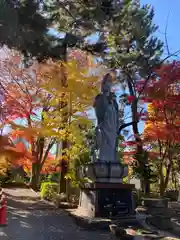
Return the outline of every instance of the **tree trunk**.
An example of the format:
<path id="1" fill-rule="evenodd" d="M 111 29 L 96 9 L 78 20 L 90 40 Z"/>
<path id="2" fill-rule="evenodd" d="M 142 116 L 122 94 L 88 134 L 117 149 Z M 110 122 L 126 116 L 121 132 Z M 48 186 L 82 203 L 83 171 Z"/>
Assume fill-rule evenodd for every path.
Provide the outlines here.
<path id="1" fill-rule="evenodd" d="M 141 160 L 141 156 L 142 156 L 144 152 L 143 148 L 143 144 L 139 134 L 138 126 L 137 115 L 137 102 L 135 101 L 132 105 L 132 118 L 133 122 L 132 126 L 133 128 L 133 132 L 135 136 L 136 142 L 137 142 L 136 155 L 139 156 L 139 159 L 137 159 L 142 168 L 145 171 L 146 166 L 148 159 L 145 159 Z M 142 189 L 143 191 L 147 196 L 150 192 L 150 182 L 147 176 L 145 176 L 143 180 L 143 184 Z"/>
<path id="2" fill-rule="evenodd" d="M 66 193 L 67 183 L 65 177 L 67 173 L 68 169 L 68 165 L 67 161 L 63 160 L 60 163 L 60 193 Z M 66 149 L 67 147 L 67 141 L 63 141 L 62 144 L 62 149 Z M 63 153 L 62 154 L 63 156 Z"/>
<path id="3" fill-rule="evenodd" d="M 150 183 L 149 179 L 146 179 L 144 183 L 144 186 L 143 190 L 146 195 L 148 195 L 150 192 Z"/>
<path id="4" fill-rule="evenodd" d="M 67 173 L 68 167 L 67 166 L 67 162 L 63 161 L 61 163 L 61 168 L 60 183 L 60 193 L 66 193 L 66 188 L 67 186 L 65 177 Z"/>
<path id="5" fill-rule="evenodd" d="M 60 193 L 66 193 L 66 191 L 67 185 L 65 177 L 67 173 L 68 169 L 68 165 L 67 161 L 62 160 L 60 163 Z M 66 87 L 68 83 L 67 79 L 66 68 L 65 70 L 63 64 L 62 66 L 62 74 L 61 85 L 64 87 Z M 63 61 L 66 63 L 67 61 L 67 46 L 65 42 L 64 45 Z M 68 144 L 67 140 L 63 140 L 62 143 L 62 157 L 64 154 L 63 150 L 67 148 L 68 148 Z M 65 112 L 63 115 L 63 122 L 64 124 L 68 124 L 68 120 Z M 66 106 L 67 106 L 68 102 L 64 103 L 64 101 L 60 104 L 62 109 L 63 108 Z"/>
<path id="6" fill-rule="evenodd" d="M 168 185 L 170 174 L 172 166 L 171 161 L 170 164 L 168 164 L 166 171 L 166 175 L 164 178 L 163 169 L 163 164 L 161 168 L 160 179 L 160 196 L 163 197 L 166 189 Z"/>
<path id="7" fill-rule="evenodd" d="M 160 196 L 163 197 L 164 197 L 165 190 L 166 188 L 164 182 L 161 182 L 160 180 Z"/>
<path id="8" fill-rule="evenodd" d="M 159 170 L 160 179 L 159 188 L 160 192 L 160 196 L 163 197 L 164 193 L 164 188 L 165 190 L 164 185 L 164 180 L 163 167 L 163 163 L 160 164 L 160 170 L 159 168 L 160 172 Z"/>
<path id="9" fill-rule="evenodd" d="M 180 184 L 178 187 L 178 200 L 176 201 L 180 202 Z"/>
<path id="10" fill-rule="evenodd" d="M 40 164 L 38 163 L 32 163 L 32 169 L 30 182 L 30 186 L 31 186 L 33 190 L 37 191 L 39 189 L 40 177 Z"/>
<path id="11" fill-rule="evenodd" d="M 141 164 L 142 168 L 145 172 L 146 165 L 147 163 L 147 159 L 146 158 L 143 162 L 141 159 L 141 157 L 144 151 L 143 149 L 143 145 L 142 140 L 139 133 L 138 124 L 139 120 L 138 113 L 138 99 L 136 98 L 136 94 L 135 94 L 133 86 L 131 77 L 128 72 L 127 74 L 126 72 L 127 76 L 127 82 L 129 91 L 131 96 L 135 97 L 135 99 L 132 103 L 131 107 L 132 115 L 132 125 L 133 131 L 137 145 L 136 152 L 137 156 L 139 156 L 139 159 L 137 159 L 138 163 Z M 142 189 L 146 195 L 150 193 L 150 182 L 148 178 L 147 177 L 143 177 L 145 178 L 140 180 L 143 180 L 143 184 Z"/>

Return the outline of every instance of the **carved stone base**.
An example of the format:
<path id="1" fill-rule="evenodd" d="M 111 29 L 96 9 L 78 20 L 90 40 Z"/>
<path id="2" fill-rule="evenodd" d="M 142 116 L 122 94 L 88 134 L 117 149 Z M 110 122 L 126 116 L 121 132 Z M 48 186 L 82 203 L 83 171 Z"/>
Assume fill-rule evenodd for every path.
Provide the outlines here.
<path id="1" fill-rule="evenodd" d="M 112 218 L 116 218 L 121 217 L 127 215 L 131 215 L 135 213 L 135 208 L 132 194 L 132 190 L 135 186 L 132 184 L 110 183 L 96 183 L 92 184 L 86 184 L 81 190 L 79 206 L 85 216 L 94 218 L 95 217 Z"/>
<path id="2" fill-rule="evenodd" d="M 84 177 L 88 178 L 93 182 L 102 182 L 107 183 L 105 182 L 114 183 L 122 183 L 123 178 L 127 176 L 128 174 L 128 167 L 125 165 L 123 165 L 119 162 L 104 162 L 99 160 L 99 161 L 83 166 L 79 169 L 79 175 L 80 179 L 84 178 Z"/>

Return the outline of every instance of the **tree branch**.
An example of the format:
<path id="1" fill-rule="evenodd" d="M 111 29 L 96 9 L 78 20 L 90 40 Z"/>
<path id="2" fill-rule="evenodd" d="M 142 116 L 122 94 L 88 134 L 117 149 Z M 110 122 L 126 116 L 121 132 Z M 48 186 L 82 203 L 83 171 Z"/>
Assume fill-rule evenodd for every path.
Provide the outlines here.
<path id="1" fill-rule="evenodd" d="M 44 164 L 49 153 L 49 152 L 55 143 L 56 141 L 57 140 L 53 138 L 48 145 L 48 146 L 44 154 L 43 158 L 41 162 L 41 168 L 42 168 Z"/>
<path id="2" fill-rule="evenodd" d="M 119 135 L 121 131 L 125 128 L 134 124 L 134 123 L 138 123 L 139 122 L 131 121 L 133 122 L 126 123 L 120 126 L 119 129 Z"/>
<path id="3" fill-rule="evenodd" d="M 170 55 L 170 51 L 168 43 L 167 35 L 167 31 L 169 19 L 170 12 L 169 12 L 167 17 L 165 29 L 165 41 L 168 55 Z"/>

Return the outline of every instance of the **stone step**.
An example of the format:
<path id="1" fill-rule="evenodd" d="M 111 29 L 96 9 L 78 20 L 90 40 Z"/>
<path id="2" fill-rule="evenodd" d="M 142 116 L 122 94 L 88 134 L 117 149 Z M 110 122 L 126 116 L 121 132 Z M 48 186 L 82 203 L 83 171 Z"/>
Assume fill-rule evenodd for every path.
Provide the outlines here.
<path id="1" fill-rule="evenodd" d="M 117 218 L 107 219 L 109 218 L 103 218 L 89 217 L 86 215 L 81 215 L 84 213 L 78 209 L 74 210 L 70 210 L 70 208 L 68 211 L 70 216 L 75 220 L 76 224 L 84 228 L 90 229 L 93 230 L 99 229 L 104 230 L 109 230 L 109 225 L 111 224 L 115 224 L 120 225 L 124 227 L 132 226 L 136 226 L 141 227 L 141 226 L 138 220 L 137 222 L 136 215 L 129 215 Z"/>
<path id="2" fill-rule="evenodd" d="M 110 218 L 113 220 L 111 221 L 122 222 L 137 221 L 136 215 L 126 215 L 118 217 L 114 218 Z"/>

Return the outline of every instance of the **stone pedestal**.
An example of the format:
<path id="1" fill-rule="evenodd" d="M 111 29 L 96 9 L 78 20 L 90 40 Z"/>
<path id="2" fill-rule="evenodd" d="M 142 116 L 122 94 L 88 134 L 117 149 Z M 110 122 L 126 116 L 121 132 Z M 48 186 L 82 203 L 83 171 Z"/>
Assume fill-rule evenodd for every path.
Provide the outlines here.
<path id="1" fill-rule="evenodd" d="M 122 183 L 124 177 L 128 176 L 128 167 L 125 165 L 120 164 L 120 162 L 103 162 L 99 160 L 100 161 L 83 166 L 79 169 L 79 176 L 80 178 L 84 178 L 84 177 L 88 178 L 93 182 L 101 182 L 108 183 L 106 182 L 115 183 Z"/>
<path id="2" fill-rule="evenodd" d="M 123 178 L 128 175 L 128 168 L 118 162 L 112 162 L 108 163 L 98 161 L 98 162 L 94 163 L 84 166 L 80 169 L 80 177 L 86 177 L 90 179 L 92 183 L 87 183 L 82 186 L 80 196 L 79 209 L 81 209 L 84 215 L 88 217 L 115 218 L 121 217 L 127 215 L 131 215 L 135 213 L 135 208 L 133 199 L 132 190 L 135 186 L 134 184 L 123 184 Z"/>
<path id="3" fill-rule="evenodd" d="M 93 184 L 89 184 L 85 185 L 85 187 L 81 189 L 79 208 L 81 208 L 84 214 L 91 218 L 95 217 L 108 218 L 116 218 L 121 217 L 125 215 L 130 215 L 134 214 L 135 210 L 135 208 L 132 194 L 132 190 L 135 186 L 131 184 L 113 183 L 95 183 Z"/>

